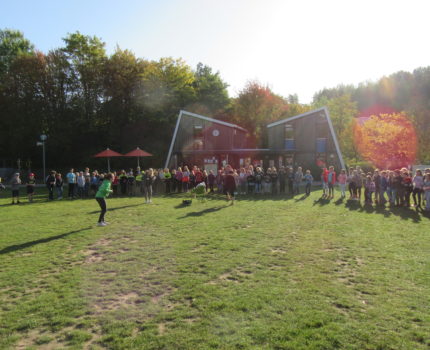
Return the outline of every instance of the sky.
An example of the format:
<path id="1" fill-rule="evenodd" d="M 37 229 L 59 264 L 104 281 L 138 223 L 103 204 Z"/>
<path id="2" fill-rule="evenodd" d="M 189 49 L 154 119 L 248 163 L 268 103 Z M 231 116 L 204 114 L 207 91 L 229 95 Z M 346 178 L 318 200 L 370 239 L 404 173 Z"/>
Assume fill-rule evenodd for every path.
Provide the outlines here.
<path id="1" fill-rule="evenodd" d="M 221 78 L 229 85 L 229 96 L 236 96 L 248 81 L 256 81 L 268 86 L 278 95 L 298 94 L 300 103 L 310 103 L 314 94 L 325 87 L 334 87 L 340 84 L 355 84 L 368 81 L 375 81 L 384 76 L 401 70 L 412 71 L 416 68 L 430 65 L 429 24 L 430 1 L 412 0 L 407 1 L 363 0 L 314 0 L 152 0 L 64 0 L 0 0 L 0 29 L 16 29 L 22 31 L 38 50 L 45 52 L 63 46 L 63 39 L 67 34 L 76 32 L 101 38 L 106 44 L 107 53 L 112 54 L 117 46 L 132 51 L 136 56 L 151 60 L 157 60 L 162 57 L 183 58 L 193 69 L 200 61 L 220 73 Z"/>

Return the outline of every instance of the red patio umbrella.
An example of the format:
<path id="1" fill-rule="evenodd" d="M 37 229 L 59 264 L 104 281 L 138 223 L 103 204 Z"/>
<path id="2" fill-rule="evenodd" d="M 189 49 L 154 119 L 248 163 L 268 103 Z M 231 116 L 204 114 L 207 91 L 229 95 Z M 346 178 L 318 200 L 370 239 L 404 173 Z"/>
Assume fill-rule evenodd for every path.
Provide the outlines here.
<path id="1" fill-rule="evenodd" d="M 110 172 L 110 157 L 121 157 L 125 155 L 123 155 L 108 148 L 107 149 L 93 156 L 94 157 L 96 157 L 107 158 L 108 164 L 108 172 Z"/>
<path id="2" fill-rule="evenodd" d="M 138 168 L 140 166 L 139 163 L 140 157 L 146 157 L 151 156 L 153 155 L 143 150 L 141 150 L 138 146 L 137 148 L 131 151 L 124 155 L 124 156 L 129 157 L 137 157 L 137 164 Z"/>

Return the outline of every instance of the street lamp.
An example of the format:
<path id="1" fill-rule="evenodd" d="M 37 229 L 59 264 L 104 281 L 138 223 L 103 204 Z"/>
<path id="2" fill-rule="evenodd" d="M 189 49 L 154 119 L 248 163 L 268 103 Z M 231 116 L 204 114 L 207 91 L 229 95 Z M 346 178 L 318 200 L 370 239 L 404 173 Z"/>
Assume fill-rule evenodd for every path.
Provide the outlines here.
<path id="1" fill-rule="evenodd" d="M 39 136 L 41 137 L 40 138 L 41 142 L 37 142 L 37 146 L 42 146 L 43 152 L 43 181 L 47 180 L 46 179 L 46 174 L 45 157 L 45 142 L 47 139 L 47 135 L 43 134 Z"/>

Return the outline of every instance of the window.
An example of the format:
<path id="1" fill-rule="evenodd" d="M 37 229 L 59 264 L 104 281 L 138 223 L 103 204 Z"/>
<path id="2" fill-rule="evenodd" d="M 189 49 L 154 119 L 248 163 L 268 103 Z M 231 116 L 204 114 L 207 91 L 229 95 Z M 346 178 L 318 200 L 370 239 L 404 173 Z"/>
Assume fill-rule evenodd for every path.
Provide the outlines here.
<path id="1" fill-rule="evenodd" d="M 290 124 L 285 124 L 285 137 L 284 146 L 285 150 L 293 150 L 295 149 L 294 130 L 292 125 Z"/>
<path id="2" fill-rule="evenodd" d="M 319 153 L 326 153 L 327 139 L 328 138 L 317 138 L 316 145 L 316 152 Z"/>
<path id="3" fill-rule="evenodd" d="M 193 149 L 196 150 L 202 150 L 204 147 L 203 127 L 202 125 L 201 125 L 194 125 L 193 134 L 193 141 L 194 139 L 193 145 Z"/>

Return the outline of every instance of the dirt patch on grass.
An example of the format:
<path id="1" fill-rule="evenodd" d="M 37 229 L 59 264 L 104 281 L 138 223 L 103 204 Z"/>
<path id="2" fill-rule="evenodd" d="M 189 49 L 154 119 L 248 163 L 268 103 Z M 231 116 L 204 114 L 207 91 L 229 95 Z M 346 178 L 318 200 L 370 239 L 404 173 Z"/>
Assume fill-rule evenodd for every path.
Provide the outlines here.
<path id="1" fill-rule="evenodd" d="M 103 257 L 97 250 L 91 249 L 88 250 L 83 253 L 86 255 L 85 262 L 87 264 L 97 263 L 102 261 L 103 259 Z"/>
<path id="2" fill-rule="evenodd" d="M 166 327 L 165 323 L 159 323 L 158 326 L 158 331 L 159 335 L 163 335 L 166 331 Z"/>
<path id="3" fill-rule="evenodd" d="M 136 292 L 130 292 L 126 293 L 122 293 L 107 299 L 102 298 L 97 300 L 98 301 L 92 305 L 96 310 L 97 313 L 102 313 L 102 312 L 118 310 L 118 309 L 125 308 L 135 305 L 136 302 L 139 296 Z"/>

